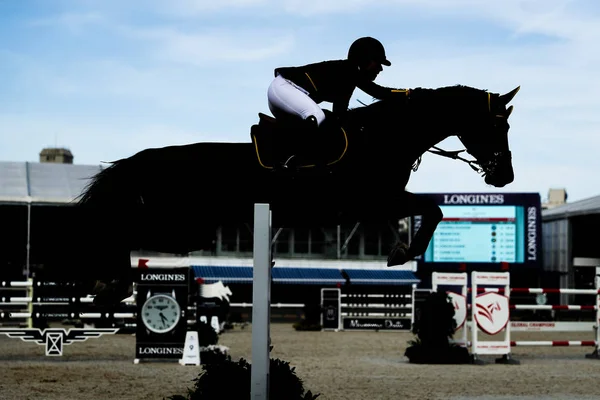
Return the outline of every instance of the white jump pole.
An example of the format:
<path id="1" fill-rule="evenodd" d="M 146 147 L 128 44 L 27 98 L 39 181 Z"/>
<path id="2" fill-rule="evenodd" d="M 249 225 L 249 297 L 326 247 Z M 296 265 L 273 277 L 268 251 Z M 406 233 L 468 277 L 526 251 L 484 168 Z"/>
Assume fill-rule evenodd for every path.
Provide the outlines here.
<path id="1" fill-rule="evenodd" d="M 254 259 L 253 274 L 252 346 L 251 393 L 251 400 L 269 400 L 270 338 L 270 330 L 271 256 L 271 213 L 269 204 L 254 204 L 254 231 L 253 254 Z"/>

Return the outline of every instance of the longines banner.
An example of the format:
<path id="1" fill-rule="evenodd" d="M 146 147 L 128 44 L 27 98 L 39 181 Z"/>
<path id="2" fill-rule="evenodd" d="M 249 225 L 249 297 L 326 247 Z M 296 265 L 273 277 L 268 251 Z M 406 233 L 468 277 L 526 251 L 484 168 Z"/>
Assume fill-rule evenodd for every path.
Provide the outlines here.
<path id="1" fill-rule="evenodd" d="M 138 269 L 136 307 L 137 305 L 136 338 L 136 361 L 142 359 L 182 359 L 187 329 L 187 321 L 188 291 L 190 268 L 148 268 L 146 269 Z"/>
<path id="2" fill-rule="evenodd" d="M 520 266 L 537 267 L 541 265 L 542 244 L 541 231 L 541 201 L 539 193 L 434 193 L 424 195 L 432 199 L 442 208 L 443 219 L 436 229 L 425 254 L 418 260 L 421 264 L 440 267 L 466 264 L 489 265 L 504 263 Z M 418 215 L 412 219 L 411 233 L 414 237 L 422 222 Z"/>

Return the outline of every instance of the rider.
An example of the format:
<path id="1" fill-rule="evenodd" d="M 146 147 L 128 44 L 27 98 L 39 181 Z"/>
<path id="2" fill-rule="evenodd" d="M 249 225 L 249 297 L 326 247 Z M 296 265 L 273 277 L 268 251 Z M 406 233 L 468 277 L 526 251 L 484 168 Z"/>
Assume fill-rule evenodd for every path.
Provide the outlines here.
<path id="1" fill-rule="evenodd" d="M 374 83 L 377 76 L 383 69 L 382 65 L 391 66 L 391 62 L 387 60 L 384 47 L 380 41 L 371 37 L 361 37 L 353 42 L 348 51 L 347 59 L 326 61 L 295 67 L 281 67 L 274 70 L 275 77 L 268 89 L 268 106 L 275 117 L 283 119 L 291 117 L 299 118 L 304 121 L 306 129 L 305 134 L 314 136 L 326 117 L 324 111 L 317 105 L 323 101 L 332 102 L 332 112 L 340 121 L 348 108 L 350 99 L 356 87 L 373 97 L 381 100 L 396 96 L 407 98 L 409 92 L 406 90 L 387 88 Z"/>

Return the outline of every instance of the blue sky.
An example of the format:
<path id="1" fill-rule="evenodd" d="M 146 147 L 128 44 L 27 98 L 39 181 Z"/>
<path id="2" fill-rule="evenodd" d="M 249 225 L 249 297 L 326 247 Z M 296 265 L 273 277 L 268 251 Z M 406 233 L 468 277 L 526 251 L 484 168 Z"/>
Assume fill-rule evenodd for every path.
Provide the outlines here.
<path id="1" fill-rule="evenodd" d="M 549 188 L 566 188 L 571 201 L 600 194 L 600 131 L 600 81 L 598 75 L 600 60 L 600 2 L 593 0 L 509 0 L 497 1 L 467 0 L 276 0 L 126 0 L 0 0 L 0 161 L 37 161 L 41 148 L 56 145 L 71 148 L 77 164 L 94 164 L 131 155 L 145 148 L 206 141 L 249 141 L 250 126 L 257 122 L 257 112 L 269 113 L 266 94 L 275 67 L 344 58 L 351 42 L 362 35 L 374 36 L 383 42 L 393 66 L 385 68 L 376 81 L 383 85 L 402 88 L 444 86 L 462 84 L 504 93 L 521 84 L 521 90 L 514 101 L 510 135 L 516 182 L 501 190 L 490 187 L 465 164 L 426 154 L 418 171 L 413 175 L 407 189 L 416 192 L 476 191 L 538 192 L 545 198 Z M 354 107 L 372 99 L 357 89 L 350 105 Z M 457 139 L 447 139 L 441 147 L 452 149 L 462 148 Z"/>

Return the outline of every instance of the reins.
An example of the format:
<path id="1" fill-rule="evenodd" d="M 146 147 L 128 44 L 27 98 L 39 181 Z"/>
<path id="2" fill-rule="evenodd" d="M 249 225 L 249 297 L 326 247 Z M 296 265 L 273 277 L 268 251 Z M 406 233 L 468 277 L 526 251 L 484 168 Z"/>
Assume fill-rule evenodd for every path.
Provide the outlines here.
<path id="1" fill-rule="evenodd" d="M 460 153 L 465 152 L 466 149 L 455 151 L 448 151 L 440 148 L 436 146 L 432 146 L 434 150 L 430 149 L 427 151 L 440 156 L 453 159 L 462 161 L 468 164 L 472 169 L 478 173 L 482 173 L 483 169 L 479 165 L 479 163 L 475 160 L 468 160 L 460 156 Z M 420 165 L 422 159 L 421 155 L 412 166 L 412 170 L 416 172 Z"/>

